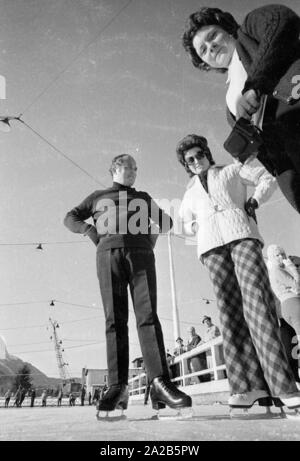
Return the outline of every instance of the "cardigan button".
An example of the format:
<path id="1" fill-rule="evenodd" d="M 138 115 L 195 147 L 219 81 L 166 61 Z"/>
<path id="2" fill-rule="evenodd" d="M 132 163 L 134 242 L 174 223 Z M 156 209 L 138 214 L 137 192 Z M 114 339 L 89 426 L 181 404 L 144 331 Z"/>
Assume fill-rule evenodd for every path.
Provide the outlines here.
<path id="1" fill-rule="evenodd" d="M 274 96 L 276 96 L 278 94 L 278 90 L 274 90 L 273 95 Z"/>

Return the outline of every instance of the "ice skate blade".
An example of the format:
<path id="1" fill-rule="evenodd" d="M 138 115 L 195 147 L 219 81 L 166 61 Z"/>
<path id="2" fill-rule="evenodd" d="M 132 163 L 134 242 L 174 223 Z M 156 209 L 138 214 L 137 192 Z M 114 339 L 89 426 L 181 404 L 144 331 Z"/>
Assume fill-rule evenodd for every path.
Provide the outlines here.
<path id="1" fill-rule="evenodd" d="M 194 415 L 194 410 L 190 407 L 186 407 L 184 408 L 177 409 L 171 414 L 167 414 L 159 410 L 156 414 L 152 419 L 165 420 L 187 420 L 192 419 Z"/>
<path id="2" fill-rule="evenodd" d="M 117 409 L 113 411 L 99 411 L 96 413 L 96 417 L 98 421 L 103 421 L 110 422 L 126 420 L 127 418 L 128 417 L 124 414 L 123 410 Z"/>
<path id="3" fill-rule="evenodd" d="M 278 419 L 283 417 L 281 413 L 273 413 L 268 407 L 265 412 L 266 413 L 256 413 L 250 412 L 249 413 L 248 408 L 230 408 L 229 413 L 229 415 L 231 419 L 247 420 L 255 419 L 253 420 L 268 419 Z"/>
<path id="4" fill-rule="evenodd" d="M 300 423 L 300 409 L 298 408 L 297 408 L 292 412 L 294 413 L 287 413 L 286 411 L 285 415 L 286 419 L 290 419 L 295 421 L 299 421 Z"/>

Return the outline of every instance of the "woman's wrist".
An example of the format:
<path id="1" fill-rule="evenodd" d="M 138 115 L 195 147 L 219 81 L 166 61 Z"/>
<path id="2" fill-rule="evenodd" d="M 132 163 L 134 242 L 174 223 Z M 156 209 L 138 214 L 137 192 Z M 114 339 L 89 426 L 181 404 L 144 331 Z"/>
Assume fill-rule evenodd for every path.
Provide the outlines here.
<path id="1" fill-rule="evenodd" d="M 198 231 L 198 227 L 199 227 L 197 222 L 195 220 L 192 224 L 192 228 L 191 228 L 193 233 L 196 234 Z"/>
<path id="2" fill-rule="evenodd" d="M 87 228 L 86 227 L 86 231 L 82 234 L 85 236 L 87 236 L 89 233 L 94 227 L 93 225 L 89 224 Z"/>

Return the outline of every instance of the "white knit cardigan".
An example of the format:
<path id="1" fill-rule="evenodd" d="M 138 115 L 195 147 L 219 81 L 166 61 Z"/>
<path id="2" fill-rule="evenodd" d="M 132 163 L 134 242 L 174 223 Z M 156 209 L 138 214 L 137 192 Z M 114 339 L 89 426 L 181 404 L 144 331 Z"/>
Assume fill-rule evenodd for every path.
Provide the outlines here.
<path id="1" fill-rule="evenodd" d="M 264 167 L 252 167 L 238 163 L 232 164 L 223 166 L 219 165 L 210 167 L 207 178 L 208 194 L 204 188 L 198 176 L 194 176 L 188 185 L 181 204 L 179 215 L 182 220 L 184 232 L 188 235 L 193 235 L 192 226 L 195 221 L 198 225 L 197 242 L 198 257 L 210 250 L 238 239 L 251 238 L 263 241 L 254 219 L 247 215 L 244 208 L 247 198 L 247 186 L 255 186 L 253 196 L 259 205 L 268 199 L 276 189 L 276 181 L 267 171 Z"/>

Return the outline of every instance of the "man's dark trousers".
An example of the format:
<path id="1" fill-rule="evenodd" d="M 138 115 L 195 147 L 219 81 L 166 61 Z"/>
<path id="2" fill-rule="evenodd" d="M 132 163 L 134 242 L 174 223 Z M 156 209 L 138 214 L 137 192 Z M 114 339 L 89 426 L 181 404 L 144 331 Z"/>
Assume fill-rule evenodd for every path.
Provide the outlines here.
<path id="1" fill-rule="evenodd" d="M 152 250 L 145 248 L 130 247 L 124 248 L 114 248 L 100 251 L 98 246 L 97 257 L 97 269 L 106 321 L 106 330 L 108 377 L 109 385 L 128 383 L 129 352 L 128 325 L 128 299 L 127 288 L 129 284 L 135 313 L 140 345 L 145 365 L 150 382 L 157 376 L 169 377 L 161 326 L 157 314 L 157 296 L 155 262 L 154 254 Z"/>

